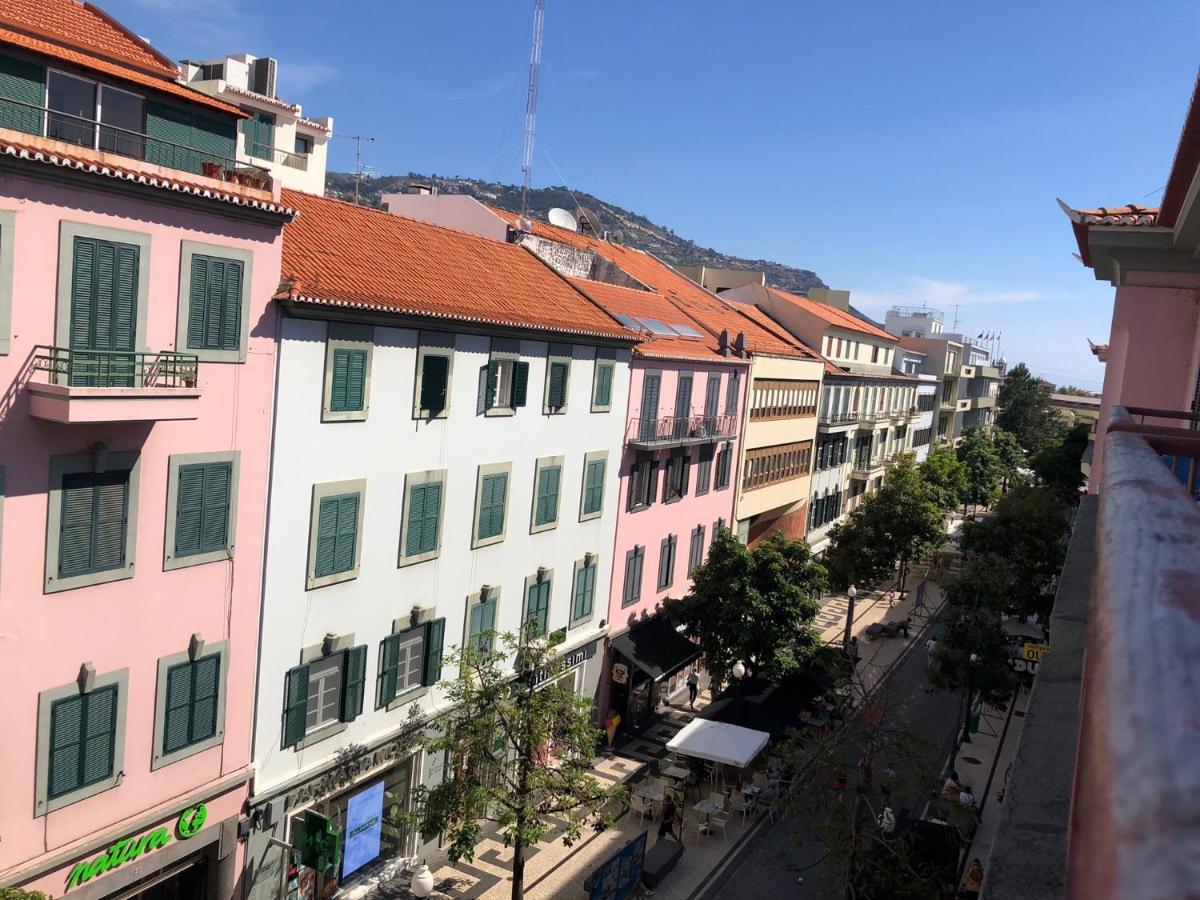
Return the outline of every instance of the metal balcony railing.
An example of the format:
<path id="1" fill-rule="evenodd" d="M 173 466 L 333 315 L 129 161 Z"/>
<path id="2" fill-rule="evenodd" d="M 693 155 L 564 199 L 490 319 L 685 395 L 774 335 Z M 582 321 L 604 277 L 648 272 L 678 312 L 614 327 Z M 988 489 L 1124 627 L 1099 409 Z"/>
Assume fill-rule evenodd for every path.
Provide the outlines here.
<path id="1" fill-rule="evenodd" d="M 890 308 L 888 312 L 897 316 L 903 317 L 926 318 L 940 323 L 944 323 L 944 315 L 940 310 L 923 307 L 898 305 Z"/>
<path id="2" fill-rule="evenodd" d="M 858 414 L 853 411 L 832 411 L 819 414 L 818 423 L 828 425 L 852 423 L 858 420 Z"/>
<path id="3" fill-rule="evenodd" d="M 1104 441 L 1103 474 L 1096 534 L 1096 564 L 1089 607 L 1079 742 L 1070 803 L 1065 897 L 1096 899 L 1189 896 L 1200 882 L 1200 821 L 1195 812 L 1200 793 L 1200 625 L 1200 518 L 1194 492 L 1196 460 L 1200 458 L 1200 433 L 1189 426 L 1200 418 L 1182 411 L 1114 407 Z M 1163 466 L 1166 457 L 1188 461 L 1188 484 L 1180 484 L 1179 466 Z M 1147 418 L 1174 424 L 1146 424 Z M 1039 784 L 1042 805 L 1047 794 Z"/>
<path id="4" fill-rule="evenodd" d="M 76 387 L 178 388 L 196 386 L 198 372 L 198 359 L 196 355 L 165 351 L 146 353 L 111 351 L 77 350 L 66 348 L 40 345 L 35 348 L 32 364 L 33 371 L 45 374 L 46 383 Z"/>
<path id="5" fill-rule="evenodd" d="M 736 433 L 737 415 L 695 415 L 682 417 L 670 416 L 651 418 L 632 418 L 629 422 L 626 439 L 629 444 L 646 448 L 674 446 L 709 442 L 732 437 Z"/>
<path id="6" fill-rule="evenodd" d="M 265 169 L 208 151 L 171 142 L 139 132 L 6 97 L 0 97 L 0 126 L 100 151 L 141 160 L 158 165 L 264 190 L 270 190 L 270 175 Z"/>

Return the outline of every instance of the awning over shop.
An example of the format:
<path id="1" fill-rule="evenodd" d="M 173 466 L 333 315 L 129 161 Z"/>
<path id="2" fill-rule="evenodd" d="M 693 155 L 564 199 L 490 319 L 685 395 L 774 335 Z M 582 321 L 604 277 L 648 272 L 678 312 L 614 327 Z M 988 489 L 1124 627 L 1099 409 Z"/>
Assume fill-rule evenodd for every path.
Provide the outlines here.
<path id="1" fill-rule="evenodd" d="M 631 661 L 635 666 L 657 681 L 677 671 L 700 656 L 701 650 L 664 620 L 656 616 L 637 624 L 627 632 L 612 639 L 611 645 L 614 650 Z"/>
<path id="2" fill-rule="evenodd" d="M 676 734 L 667 744 L 668 749 L 684 755 L 720 763 L 738 768 L 745 768 L 754 760 L 766 745 L 770 737 L 767 733 L 725 723 L 696 718 Z"/>

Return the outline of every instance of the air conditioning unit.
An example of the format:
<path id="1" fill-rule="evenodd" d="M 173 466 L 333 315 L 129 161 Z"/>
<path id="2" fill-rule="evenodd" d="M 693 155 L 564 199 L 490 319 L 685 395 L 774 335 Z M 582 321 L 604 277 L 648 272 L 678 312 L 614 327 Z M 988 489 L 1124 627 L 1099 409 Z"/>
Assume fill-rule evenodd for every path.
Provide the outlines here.
<path id="1" fill-rule="evenodd" d="M 269 97 L 274 98 L 276 94 L 277 60 L 270 58 L 258 58 L 252 63 L 250 75 L 250 91 Z"/>

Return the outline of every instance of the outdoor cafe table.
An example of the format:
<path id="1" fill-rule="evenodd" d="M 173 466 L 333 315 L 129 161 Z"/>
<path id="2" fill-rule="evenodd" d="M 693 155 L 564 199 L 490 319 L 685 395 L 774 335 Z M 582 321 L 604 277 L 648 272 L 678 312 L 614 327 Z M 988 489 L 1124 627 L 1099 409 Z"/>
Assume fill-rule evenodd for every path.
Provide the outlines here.
<path id="1" fill-rule="evenodd" d="M 638 795 L 653 802 L 663 802 L 665 794 L 663 788 L 653 785 L 646 785 L 635 791 Z"/>
<path id="2" fill-rule="evenodd" d="M 666 777 L 678 780 L 685 780 L 690 774 L 690 770 L 686 768 L 678 766 L 671 766 L 661 773 Z"/>
<path id="3" fill-rule="evenodd" d="M 723 809 L 722 805 L 717 803 L 710 799 L 706 799 L 694 804 L 693 809 L 705 816 L 704 830 L 707 830 L 710 817 L 715 813 L 719 812 Z"/>

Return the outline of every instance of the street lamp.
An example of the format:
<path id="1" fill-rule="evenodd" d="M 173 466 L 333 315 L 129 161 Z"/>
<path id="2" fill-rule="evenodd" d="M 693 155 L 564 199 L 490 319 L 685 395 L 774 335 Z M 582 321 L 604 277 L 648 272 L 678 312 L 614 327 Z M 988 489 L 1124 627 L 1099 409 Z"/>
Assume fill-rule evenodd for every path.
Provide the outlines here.
<path id="1" fill-rule="evenodd" d="M 734 704 L 735 716 L 740 722 L 740 688 L 742 681 L 746 674 L 746 668 L 744 662 L 738 659 L 733 666 L 730 673 L 735 682 L 735 702 Z"/>
<path id="2" fill-rule="evenodd" d="M 973 701 L 974 689 L 971 685 L 971 668 L 978 664 L 979 658 L 977 654 L 972 652 L 968 658 L 968 666 L 965 679 L 967 692 L 966 697 L 966 706 L 963 726 L 962 739 L 963 743 L 971 743 L 970 732 L 971 707 Z"/>
<path id="3" fill-rule="evenodd" d="M 843 643 L 843 647 L 844 651 L 848 652 L 850 646 L 852 627 L 854 619 L 855 603 L 857 595 L 857 590 L 854 584 L 851 584 L 847 591 L 848 600 L 847 615 Z"/>

